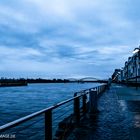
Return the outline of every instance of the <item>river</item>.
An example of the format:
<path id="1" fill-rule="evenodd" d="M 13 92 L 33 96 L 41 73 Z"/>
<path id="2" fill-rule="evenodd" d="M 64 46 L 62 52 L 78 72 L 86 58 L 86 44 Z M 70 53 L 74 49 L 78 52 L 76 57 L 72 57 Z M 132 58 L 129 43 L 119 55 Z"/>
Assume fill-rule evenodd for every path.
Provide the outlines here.
<path id="1" fill-rule="evenodd" d="M 100 84 L 95 83 L 85 83 L 81 84 L 75 83 L 51 83 L 47 84 L 29 84 L 28 86 L 18 87 L 6 87 L 0 88 L 0 115 L 0 125 L 2 125 L 20 118 L 24 116 L 28 115 L 36 111 L 38 111 L 45 108 L 64 100 L 73 97 L 74 92 L 94 87 Z M 21 139 L 23 138 L 21 137 L 17 139 Z M 22 139 L 27 139 L 28 138 L 24 138 Z M 36 139 L 38 138 L 36 137 L 35 137 Z"/>

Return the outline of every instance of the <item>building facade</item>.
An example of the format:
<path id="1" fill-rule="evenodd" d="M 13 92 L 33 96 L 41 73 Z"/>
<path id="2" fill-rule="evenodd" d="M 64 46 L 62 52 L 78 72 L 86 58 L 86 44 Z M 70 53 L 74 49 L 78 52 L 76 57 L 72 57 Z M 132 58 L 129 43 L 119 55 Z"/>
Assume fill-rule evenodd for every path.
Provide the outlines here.
<path id="1" fill-rule="evenodd" d="M 125 63 L 123 68 L 121 69 L 116 69 L 112 76 L 112 80 L 115 82 L 119 82 L 134 83 L 139 83 L 140 85 L 140 46 L 139 48 L 135 48 L 133 52 L 133 56 L 128 58 L 128 59 Z"/>

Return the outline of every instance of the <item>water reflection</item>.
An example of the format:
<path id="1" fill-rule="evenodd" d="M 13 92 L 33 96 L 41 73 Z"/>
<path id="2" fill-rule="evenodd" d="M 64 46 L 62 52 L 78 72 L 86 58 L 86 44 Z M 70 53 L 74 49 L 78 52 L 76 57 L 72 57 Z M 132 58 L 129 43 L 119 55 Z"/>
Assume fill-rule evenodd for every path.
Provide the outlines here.
<path id="1" fill-rule="evenodd" d="M 140 114 L 135 114 L 134 117 L 134 128 L 140 128 Z"/>
<path id="2" fill-rule="evenodd" d="M 118 101 L 120 108 L 121 106 L 122 111 L 126 111 L 127 109 L 127 105 L 125 101 L 124 100 L 120 100 Z"/>

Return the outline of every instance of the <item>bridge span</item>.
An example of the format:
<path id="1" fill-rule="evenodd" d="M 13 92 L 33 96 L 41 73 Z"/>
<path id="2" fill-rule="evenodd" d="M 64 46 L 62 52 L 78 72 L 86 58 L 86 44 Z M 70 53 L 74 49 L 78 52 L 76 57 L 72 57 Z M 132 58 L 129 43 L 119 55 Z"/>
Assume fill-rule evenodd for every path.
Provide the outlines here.
<path id="1" fill-rule="evenodd" d="M 69 80 L 71 82 L 77 82 L 81 83 L 88 82 L 94 82 L 107 83 L 108 81 L 108 79 L 101 79 L 93 77 L 85 77 L 81 78 L 70 78 L 66 79 Z"/>

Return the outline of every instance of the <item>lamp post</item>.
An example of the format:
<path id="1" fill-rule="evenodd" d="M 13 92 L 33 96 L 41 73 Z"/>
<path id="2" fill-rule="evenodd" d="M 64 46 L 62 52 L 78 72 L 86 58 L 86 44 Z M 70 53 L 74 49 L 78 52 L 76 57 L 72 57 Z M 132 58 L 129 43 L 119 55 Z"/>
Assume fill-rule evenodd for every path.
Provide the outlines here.
<path id="1" fill-rule="evenodd" d="M 138 58 L 139 60 L 140 47 L 139 45 L 139 48 L 135 48 L 133 52 L 135 54 L 134 58 L 135 56 L 135 60 L 136 70 L 136 75 L 135 73 L 136 77 L 136 91 L 138 89 L 138 85 L 137 87 L 138 81 L 137 80 L 138 74 L 137 76 L 138 69 L 137 56 Z M 137 55 L 137 54 L 138 54 L 139 55 Z"/>

